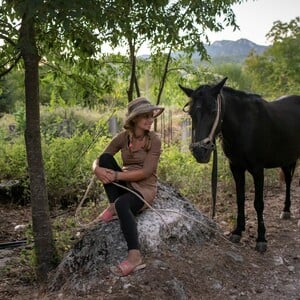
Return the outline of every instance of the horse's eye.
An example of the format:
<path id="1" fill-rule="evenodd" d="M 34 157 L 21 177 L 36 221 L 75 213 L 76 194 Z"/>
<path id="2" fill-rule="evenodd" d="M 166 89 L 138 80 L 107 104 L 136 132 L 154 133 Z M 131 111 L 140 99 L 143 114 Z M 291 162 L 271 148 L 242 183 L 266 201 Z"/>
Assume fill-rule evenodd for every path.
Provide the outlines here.
<path id="1" fill-rule="evenodd" d="M 201 112 L 201 107 L 200 105 L 196 105 L 192 107 L 191 108 L 189 112 L 189 113 L 191 117 L 199 115 L 199 112 Z"/>

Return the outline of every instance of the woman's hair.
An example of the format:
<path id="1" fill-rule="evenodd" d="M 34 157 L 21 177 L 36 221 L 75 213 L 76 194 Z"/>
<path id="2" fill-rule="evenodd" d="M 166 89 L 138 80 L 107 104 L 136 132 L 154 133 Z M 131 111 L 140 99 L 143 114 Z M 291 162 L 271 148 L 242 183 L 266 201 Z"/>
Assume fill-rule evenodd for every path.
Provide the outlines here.
<path id="1" fill-rule="evenodd" d="M 134 136 L 134 132 L 135 122 L 136 118 L 135 118 L 131 120 L 124 125 L 125 130 L 128 132 L 129 136 L 129 145 L 133 143 L 132 142 Z M 146 130 L 148 131 L 145 131 L 145 140 L 146 138 L 145 144 L 143 148 L 147 151 L 149 151 L 151 147 L 151 144 L 150 131 Z M 129 147 L 130 152 L 131 151 L 131 147 Z"/>

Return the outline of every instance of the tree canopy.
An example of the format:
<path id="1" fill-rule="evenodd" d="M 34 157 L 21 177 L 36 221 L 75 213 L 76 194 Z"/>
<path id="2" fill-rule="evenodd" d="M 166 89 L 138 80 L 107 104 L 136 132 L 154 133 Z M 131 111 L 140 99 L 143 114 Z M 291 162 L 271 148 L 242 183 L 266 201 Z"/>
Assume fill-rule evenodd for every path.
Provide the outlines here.
<path id="1" fill-rule="evenodd" d="M 208 43 L 207 31 L 221 31 L 225 25 L 237 28 L 234 14 L 230 7 L 233 3 L 241 3 L 241 0 L 222 0 L 209 2 L 205 1 L 187 1 L 183 0 L 171 1 L 157 1 L 93 0 L 88 2 L 79 0 L 69 1 L 45 1 L 41 0 L 31 1 L 20 0 L 16 1 L 9 1 L 3 0 L 1 10 L 3 18 L 0 27 L 1 37 L 5 42 L 2 49 L 3 53 L 0 59 L 0 74 L 8 72 L 20 59 L 18 30 L 20 26 L 20 13 L 26 5 L 34 17 L 36 29 L 37 46 L 39 54 L 42 58 L 41 62 L 54 65 L 56 70 L 62 70 L 61 63 L 75 65 L 80 68 L 82 77 L 87 73 L 95 73 L 96 68 L 100 69 L 99 60 L 104 54 L 104 45 L 108 45 L 112 48 L 121 47 L 126 50 L 128 57 L 118 61 L 128 67 L 130 76 L 127 91 L 129 101 L 139 93 L 137 68 L 139 64 L 136 60 L 137 52 L 142 45 L 146 43 L 152 52 L 167 51 L 172 47 L 172 51 L 183 51 L 187 54 L 197 50 L 201 53 L 201 57 L 206 58 L 204 43 Z M 96 96 L 100 90 L 106 90 L 104 85 L 94 85 Z"/>
<path id="2" fill-rule="evenodd" d="M 246 71 L 250 76 L 252 80 L 252 89 L 269 97 L 278 97 L 287 94 L 300 94 L 300 72 L 299 74 L 300 58 L 299 48 L 300 42 L 300 18 L 298 17 L 286 23 L 279 21 L 274 22 L 273 26 L 267 36 L 272 40 L 273 44 L 261 55 L 257 55 L 253 53 L 247 58 L 245 67 Z"/>
<path id="3" fill-rule="evenodd" d="M 48 200 L 41 145 L 40 122 L 40 75 L 39 70 L 42 63 L 52 67 L 48 70 L 59 71 L 62 63 L 68 66 L 64 71 L 65 75 L 72 77 L 72 67 L 76 66 L 88 77 L 99 66 L 98 61 L 102 54 L 101 48 L 105 42 L 112 47 L 119 45 L 128 47 L 130 74 L 128 93 L 128 101 L 132 99 L 135 90 L 139 93 L 136 71 L 136 55 L 138 47 L 147 40 L 151 48 L 162 51 L 166 48 L 188 51 L 196 50 L 205 53 L 203 42 L 208 40 L 204 30 L 209 29 L 215 31 L 222 30 L 222 19 L 224 14 L 225 25 L 231 25 L 236 27 L 235 18 L 230 6 L 235 3 L 241 3 L 241 0 L 193 1 L 180 0 L 174 1 L 142 0 L 138 1 L 112 0 L 92 0 L 88 1 L 78 0 L 67 1 L 55 0 L 1 0 L 0 39 L 4 42 L 1 46 L 0 69 L 0 77 L 11 71 L 14 67 L 18 66 L 24 68 L 25 109 L 26 115 L 25 138 L 31 197 L 33 227 L 37 264 L 37 271 L 38 279 L 42 281 L 47 280 L 47 274 L 54 266 L 55 250 L 49 214 Z M 79 71 L 73 78 L 79 78 Z M 95 76 L 99 75 L 98 71 Z"/>

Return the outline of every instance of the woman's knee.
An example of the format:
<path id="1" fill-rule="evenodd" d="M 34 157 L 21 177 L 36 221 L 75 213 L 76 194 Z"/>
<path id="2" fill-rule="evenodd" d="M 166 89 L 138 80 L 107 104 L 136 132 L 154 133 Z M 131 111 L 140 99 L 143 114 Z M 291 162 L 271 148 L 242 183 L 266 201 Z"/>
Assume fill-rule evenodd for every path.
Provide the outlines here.
<path id="1" fill-rule="evenodd" d="M 112 159 L 114 159 L 112 155 L 108 153 L 104 153 L 100 155 L 99 160 L 99 166 L 104 167 L 110 166 L 112 161 L 114 160 Z"/>
<path id="2" fill-rule="evenodd" d="M 115 208 L 117 212 L 117 213 L 122 212 L 123 212 L 128 209 L 129 210 L 128 200 L 127 202 L 126 199 L 121 198 L 123 197 L 118 197 L 115 202 Z"/>

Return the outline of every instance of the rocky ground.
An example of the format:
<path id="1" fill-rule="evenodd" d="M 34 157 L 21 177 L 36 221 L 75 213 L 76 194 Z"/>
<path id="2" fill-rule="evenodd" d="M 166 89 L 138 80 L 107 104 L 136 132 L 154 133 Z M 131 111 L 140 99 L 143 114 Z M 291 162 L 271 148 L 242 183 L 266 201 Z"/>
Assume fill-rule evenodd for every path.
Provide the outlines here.
<path id="1" fill-rule="evenodd" d="M 101 277 L 105 279 L 97 290 L 86 294 L 83 289 L 82 293 L 74 295 L 71 291 L 52 293 L 47 292 L 36 286 L 35 282 L 30 280 L 30 269 L 21 264 L 23 257 L 21 248 L 0 250 L 0 299 L 120 299 L 241 299 L 300 300 L 300 194 L 299 177 L 293 181 L 292 194 L 292 210 L 293 218 L 289 220 L 281 220 L 279 216 L 283 206 L 284 188 L 279 186 L 265 186 L 265 222 L 267 229 L 268 251 L 262 255 L 255 251 L 256 225 L 255 211 L 253 207 L 253 190 L 248 191 L 246 204 L 247 218 L 247 228 L 240 244 L 235 245 L 226 240 L 226 234 L 232 227 L 232 221 L 236 211 L 233 194 L 223 192 L 219 189 L 216 221 L 223 231 L 224 235 L 217 234 L 215 238 L 202 246 L 188 246 L 183 245 L 174 252 L 170 250 L 163 253 L 147 253 L 145 257 L 147 268 L 125 278 L 118 278 L 114 276 L 107 270 L 103 270 Z M 30 221 L 30 207 L 20 207 L 7 203 L 0 206 L 0 233 L 1 241 L 16 240 L 23 239 L 22 231 L 14 231 L 15 225 L 25 224 Z M 201 203 L 198 208 L 205 214 L 209 214 L 209 206 Z"/>

